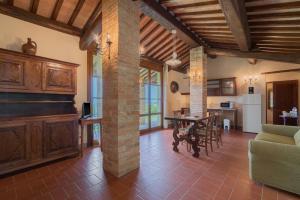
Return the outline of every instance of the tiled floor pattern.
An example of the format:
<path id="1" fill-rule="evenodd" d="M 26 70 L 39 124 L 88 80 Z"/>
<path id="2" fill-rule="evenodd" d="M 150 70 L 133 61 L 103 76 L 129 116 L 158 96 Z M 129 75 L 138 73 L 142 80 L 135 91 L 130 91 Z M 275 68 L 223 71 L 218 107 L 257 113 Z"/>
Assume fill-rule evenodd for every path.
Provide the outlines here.
<path id="1" fill-rule="evenodd" d="M 70 159 L 55 163 L 2 179 L 0 179 L 0 200 L 23 199 L 59 200 L 68 199 L 85 200 L 89 199 L 102 200 L 117 199 L 124 200 L 128 199 L 141 200 L 176 200 L 178 199 L 187 200 L 291 200 L 300 199 L 300 197 L 281 191 L 254 183 L 248 178 L 248 169 L 247 148 L 248 140 L 255 136 L 252 134 L 244 134 L 237 132 L 226 133 L 223 137 L 224 145 L 218 149 L 215 146 L 215 151 L 207 157 L 202 149 L 201 154 L 199 159 L 193 158 L 184 145 L 180 145 L 180 153 L 176 153 L 172 151 L 172 131 L 166 130 L 142 136 L 140 137 L 141 159 L 140 169 L 133 172 L 119 179 L 103 172 L 102 167 L 102 155 L 99 148 L 87 149 L 83 158 L 78 158 Z"/>

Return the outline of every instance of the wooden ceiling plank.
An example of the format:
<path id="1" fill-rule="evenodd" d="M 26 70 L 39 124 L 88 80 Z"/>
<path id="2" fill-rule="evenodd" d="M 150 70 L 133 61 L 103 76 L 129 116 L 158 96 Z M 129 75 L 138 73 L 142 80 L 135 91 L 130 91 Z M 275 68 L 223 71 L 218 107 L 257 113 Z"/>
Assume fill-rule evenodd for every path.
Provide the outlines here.
<path id="1" fill-rule="evenodd" d="M 150 18 L 148 22 L 142 27 L 141 26 L 140 33 L 143 33 L 145 29 L 147 29 L 150 25 L 154 23 L 154 21 Z"/>
<path id="2" fill-rule="evenodd" d="M 179 21 L 176 18 L 157 2 L 152 0 L 142 0 L 141 4 L 140 2 L 141 9 L 143 13 L 149 16 L 163 26 L 168 30 L 173 29 L 177 30 L 177 37 L 180 38 L 188 44 L 192 46 L 196 46 L 200 45 L 207 46 L 204 41 L 200 38 L 199 38 L 184 25 Z"/>
<path id="3" fill-rule="evenodd" d="M 241 51 L 248 51 L 251 49 L 251 45 L 249 29 L 247 19 L 245 7 L 244 0 L 230 0 L 232 1 L 224 0 L 219 0 L 222 9 L 229 27 L 232 32 Z"/>
<path id="4" fill-rule="evenodd" d="M 59 22 L 52 20 L 42 16 L 37 15 L 19 8 L 5 4 L 0 2 L 0 13 L 14 17 L 28 22 L 52 29 L 69 34 L 79 36 L 81 35 L 81 30 L 78 28 Z"/>
<path id="5" fill-rule="evenodd" d="M 51 19 L 56 20 L 58 16 L 60 10 L 64 1 L 65 0 L 57 0 L 53 11 L 51 17 Z"/>
<path id="6" fill-rule="evenodd" d="M 263 59 L 267 60 L 271 60 L 275 61 L 293 63 L 300 64 L 300 60 L 299 53 L 291 54 L 278 54 L 263 52 L 243 52 L 235 50 L 224 50 L 220 49 L 206 48 L 206 52 L 211 55 L 224 56 L 236 57 L 247 58 Z"/>
<path id="7" fill-rule="evenodd" d="M 159 60 L 158 58 L 167 51 L 172 50 L 173 46 L 173 40 L 169 40 L 171 41 L 169 42 L 165 45 L 164 44 L 163 48 L 159 48 L 156 52 L 152 53 L 151 56 L 154 57 L 154 58 Z M 176 42 L 176 45 L 177 47 L 180 41 L 178 39 Z"/>
<path id="8" fill-rule="evenodd" d="M 85 31 L 91 29 L 93 25 L 99 16 L 101 15 L 102 11 L 102 1 L 100 0 L 96 7 L 93 11 L 91 15 L 87 21 L 83 29 L 84 32 L 87 32 Z M 100 21 L 99 24 L 101 21 L 100 19 Z M 98 30 L 100 30 L 99 28 Z M 99 19 L 98 20 L 99 22 Z"/>
<path id="9" fill-rule="evenodd" d="M 32 0 L 31 5 L 31 7 L 30 11 L 35 14 L 37 13 L 37 11 L 39 4 L 40 0 Z"/>
<path id="10" fill-rule="evenodd" d="M 269 13 L 248 15 L 248 20 L 261 19 L 265 19 L 282 18 L 299 17 L 300 17 L 300 11 L 294 11 L 292 12 L 273 13 Z"/>
<path id="11" fill-rule="evenodd" d="M 170 58 L 173 52 L 173 49 L 170 50 L 172 51 L 169 51 L 161 55 L 158 59 L 160 60 L 164 60 Z M 176 49 L 176 53 L 179 53 L 177 52 L 184 50 L 182 49 L 186 48 L 186 44 L 182 43 L 183 44 L 177 45 Z"/>
<path id="12" fill-rule="evenodd" d="M 158 30 L 159 30 L 161 26 L 160 26 L 158 23 L 155 27 L 144 36 L 140 39 L 140 43 L 142 43 L 146 40 L 154 33 Z"/>
<path id="13" fill-rule="evenodd" d="M 159 40 L 154 41 L 155 46 L 154 44 L 151 48 L 150 48 L 146 50 L 146 54 L 148 54 L 150 56 L 155 55 L 160 49 L 169 44 L 173 42 L 173 40 L 171 34 L 169 34 Z"/>
<path id="14" fill-rule="evenodd" d="M 211 5 L 217 5 L 218 3 L 218 1 L 216 0 L 208 0 L 210 1 L 202 2 L 197 2 L 193 3 L 185 4 L 178 5 L 168 6 L 168 9 L 172 10 L 175 9 L 190 8 L 201 7 Z"/>
<path id="15" fill-rule="evenodd" d="M 280 10 L 294 8 L 300 8 L 300 1 L 295 1 L 297 2 L 288 2 L 278 3 L 262 5 L 248 6 L 246 7 L 246 11 L 249 12 L 255 12 L 269 10 L 267 11 L 276 10 Z"/>
<path id="16" fill-rule="evenodd" d="M 68 22 L 69 25 L 73 25 L 74 22 L 76 18 L 79 13 L 85 2 L 85 0 L 79 0 L 70 18 Z"/>
<path id="17" fill-rule="evenodd" d="M 176 12 L 175 10 L 174 14 L 175 13 L 177 17 L 188 16 L 200 15 L 211 14 L 217 14 L 222 13 L 222 10 L 220 9 L 217 9 L 213 10 L 206 10 L 200 11 L 184 12 Z"/>

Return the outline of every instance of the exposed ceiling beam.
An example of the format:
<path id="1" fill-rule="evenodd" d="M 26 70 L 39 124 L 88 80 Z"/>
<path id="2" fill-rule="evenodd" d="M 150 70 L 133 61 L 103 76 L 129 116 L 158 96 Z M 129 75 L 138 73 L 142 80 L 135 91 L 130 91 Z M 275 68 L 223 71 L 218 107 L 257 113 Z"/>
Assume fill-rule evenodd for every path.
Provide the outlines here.
<path id="1" fill-rule="evenodd" d="M 150 17 L 168 30 L 174 29 L 177 30 L 177 37 L 179 38 L 188 44 L 193 47 L 201 45 L 208 47 L 208 46 L 205 42 L 179 21 L 169 12 L 156 1 L 152 0 L 142 0 L 140 3 L 141 11 L 146 15 Z"/>
<path id="2" fill-rule="evenodd" d="M 57 0 L 56 4 L 55 5 L 54 9 L 51 16 L 51 19 L 56 20 L 58 16 L 60 10 L 64 1 L 65 0 Z"/>
<path id="3" fill-rule="evenodd" d="M 244 0 L 230 0 L 232 1 L 224 0 L 219 0 L 222 9 L 229 27 L 232 32 L 241 51 L 248 51 L 251 49 L 251 45 L 249 29 L 247 19 Z"/>
<path id="4" fill-rule="evenodd" d="M 73 24 L 81 9 L 85 1 L 86 0 L 79 0 L 70 18 L 68 22 L 69 25 L 72 25 Z"/>
<path id="5" fill-rule="evenodd" d="M 258 52 L 243 52 L 236 50 L 223 49 L 219 49 L 207 48 L 206 51 L 209 55 L 224 56 L 236 57 L 247 58 L 253 58 L 258 59 L 271 60 L 275 61 L 293 63 L 300 64 L 300 60 L 299 53 L 293 53 L 295 54 L 290 53 L 288 54 L 278 53 Z"/>
<path id="6" fill-rule="evenodd" d="M 83 34 L 80 39 L 79 46 L 81 50 L 86 50 L 94 40 L 95 37 L 93 36 L 98 35 L 102 32 L 102 15 L 100 14 L 88 28 L 87 26 Z"/>
<path id="7" fill-rule="evenodd" d="M 32 0 L 31 8 L 31 12 L 36 14 L 37 12 L 37 11 L 39 4 L 40 0 Z"/>
<path id="8" fill-rule="evenodd" d="M 67 25 L 63 23 L 52 20 L 42 16 L 37 15 L 16 7 L 8 5 L 5 4 L 0 2 L 0 13 L 10 16 L 32 23 L 45 27 L 69 34 L 79 36 L 81 35 L 81 31 L 80 29 L 73 26 Z"/>

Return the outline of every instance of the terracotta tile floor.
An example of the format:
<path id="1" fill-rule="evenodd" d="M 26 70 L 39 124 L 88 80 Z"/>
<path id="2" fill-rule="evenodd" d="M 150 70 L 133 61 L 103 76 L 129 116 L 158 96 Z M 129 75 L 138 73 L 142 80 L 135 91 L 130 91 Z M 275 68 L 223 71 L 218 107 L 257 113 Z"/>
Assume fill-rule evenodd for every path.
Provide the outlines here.
<path id="1" fill-rule="evenodd" d="M 242 134 L 238 132 L 232 132 L 223 136 L 224 144 L 221 148 L 217 149 L 207 157 L 202 149 L 199 159 L 193 158 L 190 153 L 186 152 L 185 146 L 180 146 L 180 153 L 173 152 L 171 147 L 172 135 L 170 130 L 166 130 L 142 136 L 140 137 L 141 157 L 141 168 L 119 179 L 115 178 L 110 175 L 103 172 L 102 167 L 102 155 L 99 148 L 87 149 L 82 159 L 78 158 L 70 159 L 55 163 L 12 176 L 6 178 L 0 179 L 0 200 L 21 199 L 39 199 L 43 200 L 52 199 L 76 199 L 81 200 L 90 199 L 101 200 L 112 199 L 159 200 L 164 199 L 171 200 L 208 200 L 212 199 L 219 200 L 292 200 L 300 198 L 291 194 L 257 184 L 249 180 L 248 173 L 247 146 L 247 141 L 255 136 L 252 134 Z"/>

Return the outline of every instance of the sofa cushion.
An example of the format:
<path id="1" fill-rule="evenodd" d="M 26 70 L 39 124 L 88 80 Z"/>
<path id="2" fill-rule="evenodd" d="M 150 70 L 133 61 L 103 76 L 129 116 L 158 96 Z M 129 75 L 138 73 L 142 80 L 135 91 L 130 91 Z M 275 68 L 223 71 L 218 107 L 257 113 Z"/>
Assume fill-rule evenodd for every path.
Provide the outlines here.
<path id="1" fill-rule="evenodd" d="M 295 141 L 294 138 L 285 136 L 279 135 L 269 133 L 261 132 L 263 133 L 259 133 L 255 138 L 255 140 L 261 140 L 271 142 L 284 144 L 295 145 Z"/>
<path id="2" fill-rule="evenodd" d="M 300 129 L 294 136 L 295 142 L 297 146 L 300 146 Z"/>

